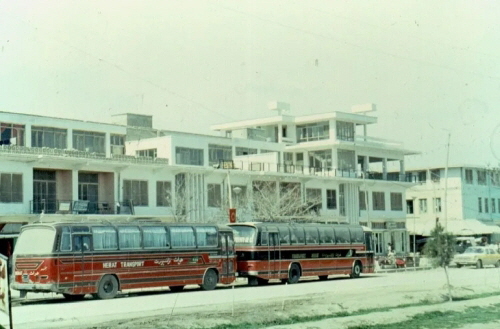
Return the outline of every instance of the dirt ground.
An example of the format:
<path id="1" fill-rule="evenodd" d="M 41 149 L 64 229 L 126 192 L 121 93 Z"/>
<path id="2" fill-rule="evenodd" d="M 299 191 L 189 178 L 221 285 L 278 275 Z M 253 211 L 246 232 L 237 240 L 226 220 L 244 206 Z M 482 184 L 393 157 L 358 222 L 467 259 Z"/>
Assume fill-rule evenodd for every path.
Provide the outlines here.
<path id="1" fill-rule="evenodd" d="M 403 321 L 416 314 L 439 310 L 460 310 L 467 307 L 489 305 L 500 302 L 500 296 L 498 296 L 446 303 L 446 289 L 432 291 L 399 292 L 373 291 L 368 294 L 361 292 L 354 292 L 347 295 L 339 296 L 334 292 L 307 295 L 300 298 L 278 298 L 267 300 L 258 304 L 248 304 L 242 303 L 234 306 L 230 303 L 222 305 L 177 309 L 161 316 L 148 317 L 109 322 L 80 328 L 84 329 L 134 329 L 159 328 L 180 329 L 209 328 L 219 325 L 224 325 L 250 323 L 269 323 L 268 328 L 320 329 L 341 328 L 348 328 L 355 325 L 399 322 Z M 273 320 L 289 319 L 295 317 L 308 317 L 350 313 L 363 310 L 361 315 L 354 315 L 286 325 L 271 326 Z M 462 297 L 495 292 L 500 293 L 500 287 L 463 288 L 457 287 L 452 290 L 455 297 Z M 468 325 L 461 329 L 474 329 L 479 327 Z M 499 328 L 498 323 L 492 323 L 492 328 Z M 409 304 L 415 304 L 418 306 L 400 307 Z M 486 324 L 481 324 L 481 328 L 488 328 Z"/>

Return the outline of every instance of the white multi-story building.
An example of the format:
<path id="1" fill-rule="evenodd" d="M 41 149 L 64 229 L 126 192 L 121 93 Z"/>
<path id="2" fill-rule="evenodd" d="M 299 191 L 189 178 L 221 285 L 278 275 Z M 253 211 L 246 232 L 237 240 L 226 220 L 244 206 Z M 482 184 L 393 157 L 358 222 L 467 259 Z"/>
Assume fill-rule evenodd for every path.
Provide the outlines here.
<path id="1" fill-rule="evenodd" d="M 430 168 L 410 170 L 406 173 L 409 179 L 416 184 L 406 191 L 406 197 L 408 216 L 408 230 L 418 235 L 428 235 L 438 219 L 442 225 L 446 225 L 449 231 L 458 235 L 488 235 L 499 232 L 500 218 L 500 168 L 489 168 L 477 166 L 468 166 L 464 165 L 448 167 L 447 174 L 445 168 Z"/>
<path id="2" fill-rule="evenodd" d="M 189 221 L 227 221 L 227 207 L 236 208 L 238 220 L 253 220 L 265 201 L 283 198 L 287 191 L 293 190 L 292 196 L 313 212 L 302 213 L 286 210 L 275 213 L 276 217 L 298 217 L 306 215 L 325 221 L 358 223 L 371 227 L 376 235 L 376 252 L 385 252 L 387 243 L 391 242 L 397 252 L 408 252 L 405 192 L 413 183 L 406 181 L 404 156 L 415 153 L 404 149 L 401 143 L 370 137 L 367 132 L 368 125 L 377 123 L 377 118 L 366 113 L 375 109 L 373 105 L 353 108 L 352 112 L 333 112 L 304 116 L 291 116 L 287 104 L 275 102 L 271 108 L 277 112 L 273 117 L 221 124 L 211 127 L 222 135 L 214 136 L 153 129 L 152 116 L 128 113 L 115 116 L 112 124 L 4 112 L 0 112 L 1 137 L 0 154 L 0 217 L 44 213 L 77 213 L 112 214 L 133 212 L 137 215 L 157 215 L 177 217 Z M 269 195 L 257 202 L 256 194 L 263 185 Z"/>

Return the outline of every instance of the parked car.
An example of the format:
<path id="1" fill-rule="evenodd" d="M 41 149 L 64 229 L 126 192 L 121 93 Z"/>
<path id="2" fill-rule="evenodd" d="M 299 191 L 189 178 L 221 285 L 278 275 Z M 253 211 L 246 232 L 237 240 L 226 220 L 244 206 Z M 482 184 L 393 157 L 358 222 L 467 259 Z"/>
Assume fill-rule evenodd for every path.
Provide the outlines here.
<path id="1" fill-rule="evenodd" d="M 483 266 L 492 265 L 496 267 L 500 267 L 500 254 L 494 249 L 490 247 L 475 246 L 467 248 L 462 254 L 455 255 L 453 262 L 459 267 L 470 265 L 474 265 L 478 268 L 482 268 Z"/>

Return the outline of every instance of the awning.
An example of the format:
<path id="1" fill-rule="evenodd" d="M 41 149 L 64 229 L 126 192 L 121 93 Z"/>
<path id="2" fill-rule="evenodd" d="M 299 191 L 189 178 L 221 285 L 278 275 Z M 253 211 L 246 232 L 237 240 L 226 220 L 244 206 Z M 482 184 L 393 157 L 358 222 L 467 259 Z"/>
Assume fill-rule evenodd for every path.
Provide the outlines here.
<path id="1" fill-rule="evenodd" d="M 440 222 L 441 226 L 446 226 L 448 232 L 458 236 L 465 236 L 491 234 L 496 233 L 500 233 L 500 227 L 496 225 L 488 225 L 476 219 L 451 219 L 446 222 L 441 219 Z M 432 230 L 436 224 L 435 220 L 415 220 L 415 224 L 410 218 L 407 222 L 407 229 L 410 235 L 414 234 L 424 236 L 430 236 Z"/>

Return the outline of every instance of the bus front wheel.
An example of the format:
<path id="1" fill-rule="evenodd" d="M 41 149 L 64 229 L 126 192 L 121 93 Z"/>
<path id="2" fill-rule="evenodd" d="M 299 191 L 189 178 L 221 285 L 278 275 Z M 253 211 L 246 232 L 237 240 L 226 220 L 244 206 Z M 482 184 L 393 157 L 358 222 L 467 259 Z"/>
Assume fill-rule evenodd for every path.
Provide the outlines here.
<path id="1" fill-rule="evenodd" d="M 101 278 L 101 279 L 98 285 L 98 290 L 96 294 L 94 294 L 94 297 L 98 299 L 110 299 L 115 297 L 118 291 L 118 281 L 115 276 L 111 275 L 106 275 Z"/>
<path id="2" fill-rule="evenodd" d="M 292 264 L 289 270 L 287 283 L 292 284 L 297 283 L 300 279 L 300 267 L 296 264 Z"/>
<path id="3" fill-rule="evenodd" d="M 216 286 L 218 281 L 218 276 L 214 269 L 208 269 L 205 273 L 205 274 L 203 278 L 203 283 L 200 285 L 202 290 L 211 290 L 215 289 Z"/>
<path id="4" fill-rule="evenodd" d="M 352 278 L 359 278 L 362 270 L 359 262 L 356 262 L 353 267 L 350 276 Z"/>

